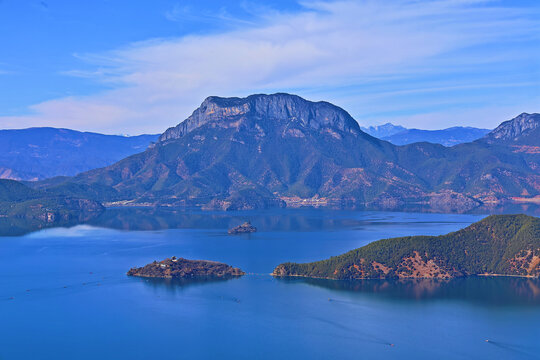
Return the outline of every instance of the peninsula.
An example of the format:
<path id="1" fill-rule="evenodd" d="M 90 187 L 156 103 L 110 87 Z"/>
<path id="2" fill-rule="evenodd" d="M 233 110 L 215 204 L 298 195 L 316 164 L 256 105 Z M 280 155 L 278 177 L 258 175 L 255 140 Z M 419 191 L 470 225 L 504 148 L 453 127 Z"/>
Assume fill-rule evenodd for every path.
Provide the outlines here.
<path id="1" fill-rule="evenodd" d="M 272 275 L 280 277 L 295 276 L 312 278 L 341 279 L 424 278 L 434 278 L 445 279 L 469 276 L 507 276 L 540 277 L 540 218 L 524 215 L 492 215 L 461 230 L 440 236 L 413 236 L 380 240 L 338 256 L 325 260 L 309 263 L 284 263 L 277 266 Z"/>

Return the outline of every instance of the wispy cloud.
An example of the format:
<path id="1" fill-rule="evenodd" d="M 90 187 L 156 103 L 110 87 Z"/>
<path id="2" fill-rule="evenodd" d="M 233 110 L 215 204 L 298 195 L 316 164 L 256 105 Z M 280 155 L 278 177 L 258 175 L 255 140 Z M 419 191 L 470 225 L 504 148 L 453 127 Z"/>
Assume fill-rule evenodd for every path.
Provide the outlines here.
<path id="1" fill-rule="evenodd" d="M 532 53 L 509 49 L 506 53 L 489 50 L 493 44 L 535 41 L 540 33 L 538 10 L 504 7 L 484 1 L 462 0 L 435 0 L 431 1 L 398 0 L 394 1 L 305 2 L 301 12 L 262 14 L 256 24 L 244 23 L 225 32 L 205 35 L 190 35 L 173 39 L 155 39 L 137 43 L 105 53 L 77 55 L 94 67 L 91 71 L 72 70 L 66 74 L 91 78 L 110 84 L 115 89 L 92 95 L 56 99 L 31 106 L 31 115 L 0 118 L 1 127 L 14 127 L 51 125 L 118 133 L 153 132 L 160 131 L 181 121 L 208 95 L 241 96 L 256 92 L 289 91 L 314 99 L 323 99 L 333 101 L 351 111 L 361 122 L 390 120 L 385 116 L 371 116 L 378 105 L 381 111 L 390 104 L 399 111 L 399 97 L 405 92 L 435 92 L 442 87 L 481 89 L 489 85 L 489 80 L 476 74 L 488 71 L 499 72 L 508 62 L 528 60 Z M 409 116 L 407 122 L 416 127 L 426 122 L 424 113 L 431 113 L 431 122 L 437 113 L 428 109 Z M 189 9 L 179 8 L 167 16 L 176 21 L 189 14 Z M 535 82 L 508 77 L 498 87 Z M 234 18 L 224 11 L 210 16 L 228 20 Z M 378 93 L 386 93 L 386 99 L 362 100 Z M 421 108 L 421 103 L 434 100 L 415 97 L 416 104 Z M 440 124 L 449 125 L 454 124 L 443 116 Z M 447 83 L 440 86 L 441 75 Z M 409 98 L 403 107 L 412 105 Z"/>
<path id="2" fill-rule="evenodd" d="M 186 5 L 181 5 L 177 3 L 173 7 L 173 8 L 165 12 L 165 18 L 170 21 L 179 22 L 186 21 L 223 22 L 228 24 L 247 25 L 255 25 L 254 22 L 236 17 L 230 13 L 224 6 L 211 12 L 209 11 L 202 11 L 198 9 L 194 9 L 192 6 Z"/>

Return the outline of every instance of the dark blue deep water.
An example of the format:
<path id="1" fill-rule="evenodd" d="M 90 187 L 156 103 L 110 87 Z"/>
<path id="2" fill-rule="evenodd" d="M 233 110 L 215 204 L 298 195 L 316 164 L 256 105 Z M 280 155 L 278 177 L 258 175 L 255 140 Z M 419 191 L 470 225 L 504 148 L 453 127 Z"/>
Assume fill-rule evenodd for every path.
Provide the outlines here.
<path id="1" fill-rule="evenodd" d="M 354 282 L 275 279 L 268 275 L 277 264 L 286 261 L 313 261 L 339 254 L 381 238 L 423 234 L 442 234 L 464 227 L 484 216 L 409 213 L 296 210 L 232 213 L 172 212 L 158 213 L 136 210 L 111 210 L 90 224 L 42 230 L 17 237 L 0 237 L 0 359 L 400 359 L 540 359 L 540 281 L 519 278 L 474 278 L 449 281 L 362 281 Z M 129 268 L 172 256 L 221 261 L 241 268 L 250 274 L 239 279 L 199 283 L 131 278 L 124 275 Z M 259 228 L 259 232 L 243 236 L 227 236 L 226 229 L 248 219 Z"/>

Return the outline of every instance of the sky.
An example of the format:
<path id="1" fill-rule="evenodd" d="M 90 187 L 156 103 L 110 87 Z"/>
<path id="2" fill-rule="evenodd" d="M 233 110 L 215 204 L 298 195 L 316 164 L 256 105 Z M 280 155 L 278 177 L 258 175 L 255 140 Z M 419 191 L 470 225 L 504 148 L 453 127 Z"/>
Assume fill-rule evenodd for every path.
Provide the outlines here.
<path id="1" fill-rule="evenodd" d="M 209 96 L 245 96 L 255 93 L 290 92 L 314 101 L 326 100 L 344 108 L 363 126 L 384 124 L 390 122 L 411 128 L 440 129 L 455 126 L 491 128 L 523 112 L 540 112 L 540 0 L 434 0 L 280 1 L 276 0 L 252 1 L 93 0 L 89 1 L 55 0 L 0 0 L 0 129 L 48 126 L 115 134 L 160 133 L 184 120 Z"/>

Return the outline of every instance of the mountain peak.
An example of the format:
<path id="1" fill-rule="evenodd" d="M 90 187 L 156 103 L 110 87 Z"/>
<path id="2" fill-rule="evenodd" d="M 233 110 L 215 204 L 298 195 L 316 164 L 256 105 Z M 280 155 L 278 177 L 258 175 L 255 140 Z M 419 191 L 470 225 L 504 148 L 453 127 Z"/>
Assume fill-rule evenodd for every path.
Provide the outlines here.
<path id="1" fill-rule="evenodd" d="M 394 135 L 407 130 L 405 127 L 399 125 L 395 125 L 389 122 L 381 125 L 365 127 L 361 127 L 361 130 L 369 134 L 370 135 L 381 139 L 382 138 Z"/>
<path id="2" fill-rule="evenodd" d="M 512 119 L 504 122 L 495 129 L 486 135 L 482 140 L 489 143 L 501 142 L 508 143 L 521 143 L 525 144 L 529 142 L 530 139 L 536 139 L 540 132 L 540 113 L 535 113 L 531 114 L 527 113 L 523 113 Z"/>
<path id="3" fill-rule="evenodd" d="M 300 127 L 316 130 L 327 128 L 353 134 L 361 133 L 359 125 L 346 111 L 339 107 L 324 101 L 316 102 L 309 101 L 299 96 L 285 93 L 277 93 L 273 94 L 257 94 L 242 98 L 235 97 L 227 98 L 212 96 L 205 99 L 199 108 L 194 111 L 192 115 L 175 127 L 170 128 L 161 135 L 159 141 L 166 141 L 179 138 L 193 130 L 209 123 L 222 123 L 227 120 L 235 121 L 242 120 L 264 122 L 269 126 L 294 124 Z"/>

